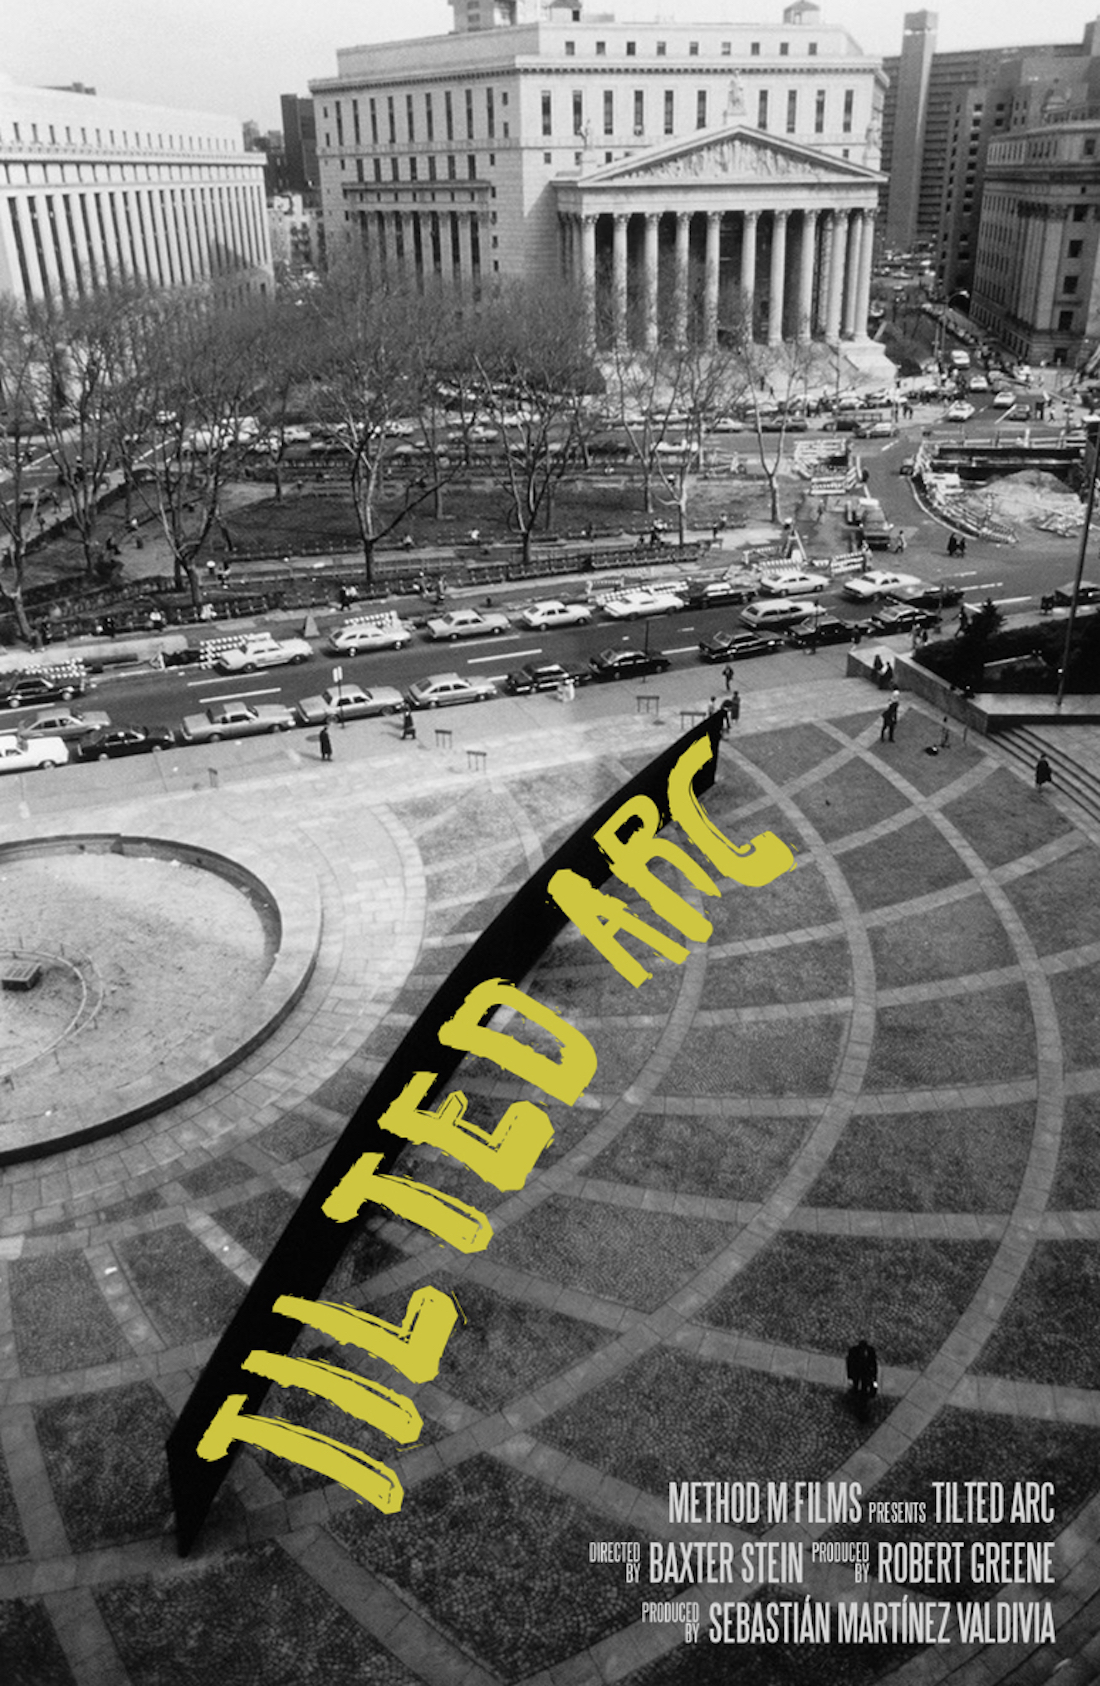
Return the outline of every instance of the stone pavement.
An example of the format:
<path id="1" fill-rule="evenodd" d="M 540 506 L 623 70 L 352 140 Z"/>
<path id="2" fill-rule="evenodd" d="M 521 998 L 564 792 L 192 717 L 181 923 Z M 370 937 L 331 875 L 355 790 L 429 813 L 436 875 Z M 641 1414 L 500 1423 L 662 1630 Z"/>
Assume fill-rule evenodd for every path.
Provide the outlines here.
<path id="1" fill-rule="evenodd" d="M 413 1391 L 425 1431 L 407 1453 L 306 1393 L 274 1389 L 263 1408 L 392 1462 L 407 1489 L 401 1513 L 385 1518 L 301 1467 L 249 1450 L 239 1456 L 192 1556 L 179 1560 L 172 1537 L 162 1442 L 205 1357 L 365 1088 L 470 940 L 546 853 L 706 704 L 710 674 L 668 675 L 655 706 L 618 687 L 425 717 L 415 746 L 378 721 L 337 731 L 331 767 L 305 736 L 83 769 L 7 789 L 0 842 L 78 831 L 193 837 L 262 874 L 265 850 L 317 887 L 323 918 L 314 971 L 293 1013 L 240 1064 L 172 1109 L 109 1139 L 0 1171 L 0 1679 L 32 1686 L 238 1686 L 656 1683 L 1088 1682 L 1100 1673 L 1100 1346 L 1100 847 L 1062 793 L 1041 796 L 984 740 L 939 744 L 939 719 L 905 699 L 896 743 L 879 742 L 879 698 L 826 652 L 744 667 L 743 715 L 704 808 L 735 842 L 772 829 L 796 851 L 797 869 L 761 891 L 732 888 L 705 907 L 714 935 L 633 991 L 576 935 L 563 935 L 525 986 L 591 1037 L 598 1074 L 577 1107 L 549 1106 L 556 1136 L 521 1194 L 499 1194 L 426 1148 L 407 1154 L 408 1174 L 489 1210 L 495 1234 L 486 1253 L 460 1257 L 395 1220 L 355 1235 L 325 1297 L 399 1320 L 411 1289 L 429 1282 L 454 1293 L 462 1312 L 437 1379 Z M 669 1482 L 761 1483 L 861 1483 L 864 1500 L 910 1510 L 694 1524 L 669 1520 Z M 831 1642 L 708 1644 L 710 1601 L 804 1605 L 829 1608 Z M 935 1521 L 932 1482 L 1054 1483 L 1051 1523 Z M 879 1544 L 963 1542 L 951 1583 L 855 1583 L 850 1563 L 832 1561 L 852 1539 Z M 902 1600 L 951 1604 L 943 1644 L 838 1634 L 837 1602 Z M 1052 1584 L 983 1585 L 971 1542 L 1052 1541 Z M 843 1350 L 866 1333 L 883 1359 L 882 1395 L 868 1421 L 844 1397 Z M 667 1547 L 710 1539 L 738 1549 L 732 1583 L 693 1582 Z M 456 1079 L 485 1128 L 514 1093 L 485 1062 L 467 1062 Z M 642 1620 L 643 1602 L 702 1604 L 703 1639 L 687 1646 L 681 1620 Z M 954 1600 L 990 1602 L 993 1643 L 959 1634 Z M 600 1540 L 638 1543 L 640 1584 L 589 1553 Z M 804 1563 L 763 1557 L 757 1581 L 741 1581 L 741 1547 L 803 1545 Z M 1023 1624 L 1050 1605 L 1055 1638 Z M 674 1568 L 652 1579 L 651 1541 Z"/>

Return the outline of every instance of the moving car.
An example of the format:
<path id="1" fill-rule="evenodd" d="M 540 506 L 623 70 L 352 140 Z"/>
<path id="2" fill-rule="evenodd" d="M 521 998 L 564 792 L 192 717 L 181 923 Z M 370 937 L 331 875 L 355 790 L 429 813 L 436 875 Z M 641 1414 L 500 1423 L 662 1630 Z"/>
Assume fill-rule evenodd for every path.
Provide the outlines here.
<path id="1" fill-rule="evenodd" d="M 951 422 L 968 422 L 976 412 L 974 406 L 964 401 L 957 401 L 949 406 L 945 412 L 944 420 Z"/>
<path id="2" fill-rule="evenodd" d="M 740 618 L 742 625 L 755 631 L 760 630 L 768 631 L 785 630 L 806 617 L 805 603 L 789 598 L 769 598 L 751 603 L 741 611 Z"/>
<path id="3" fill-rule="evenodd" d="M 214 667 L 222 673 L 251 672 L 263 667 L 301 663 L 311 658 L 313 652 L 309 642 L 300 638 L 277 640 L 268 633 L 256 633 L 243 638 L 238 643 L 219 651 L 214 658 Z"/>
<path id="4" fill-rule="evenodd" d="M 806 647 L 850 642 L 858 623 L 849 622 L 828 614 L 808 615 L 789 629 L 788 637 L 791 644 Z"/>
<path id="5" fill-rule="evenodd" d="M 1078 587 L 1077 600 L 1079 605 L 1100 604 L 1100 585 L 1083 579 Z M 1073 583 L 1069 582 L 1055 590 L 1053 594 L 1055 604 L 1059 606 L 1070 606 L 1073 600 Z"/>
<path id="6" fill-rule="evenodd" d="M 692 607 L 706 607 L 728 603 L 740 604 L 747 601 L 758 593 L 760 586 L 756 576 L 748 576 L 742 580 L 726 578 L 718 580 L 693 584 L 689 589 L 688 605 Z"/>
<path id="7" fill-rule="evenodd" d="M 160 752 L 172 747 L 176 741 L 173 732 L 168 728 L 125 725 L 112 725 L 87 736 L 75 749 L 79 759 L 87 761 L 119 758 L 141 753 Z"/>
<path id="8" fill-rule="evenodd" d="M 41 712 L 30 722 L 21 724 L 19 729 L 20 735 L 26 738 L 57 737 L 67 742 L 85 737 L 94 732 L 111 724 L 109 715 L 102 711 L 89 711 L 83 714 L 75 713 L 65 706 Z"/>
<path id="9" fill-rule="evenodd" d="M 512 695 L 529 694 L 533 692 L 555 690 L 571 681 L 575 685 L 587 683 L 592 676 L 587 669 L 570 670 L 558 663 L 535 664 L 530 663 L 507 675 L 503 688 Z"/>
<path id="10" fill-rule="evenodd" d="M 411 640 L 411 631 L 395 614 L 350 621 L 330 635 L 326 647 L 329 654 L 354 656 L 365 651 L 385 649 L 403 649 Z"/>
<path id="11" fill-rule="evenodd" d="M 568 603 L 558 600 L 546 600 L 531 604 L 519 618 L 523 625 L 538 630 L 571 625 L 588 624 L 592 618 L 592 610 L 589 605 L 580 603 Z"/>
<path id="12" fill-rule="evenodd" d="M 996 392 L 992 400 L 992 406 L 997 409 L 1004 410 L 1011 410 L 1016 404 L 1015 394 L 1007 388 L 1002 388 Z"/>
<path id="13" fill-rule="evenodd" d="M 228 738 L 242 737 L 288 730 L 294 725 L 294 714 L 290 708 L 278 704 L 252 705 L 242 702 L 227 702 L 211 706 L 203 713 L 186 717 L 179 732 L 183 742 L 210 742 Z"/>
<path id="14" fill-rule="evenodd" d="M 960 604 L 964 595 L 964 589 L 959 586 L 918 582 L 893 589 L 887 593 L 889 602 L 920 608 L 940 610 Z"/>
<path id="15" fill-rule="evenodd" d="M 870 570 L 863 574 L 850 576 L 844 580 L 841 589 L 841 595 L 851 601 L 864 602 L 877 600 L 902 587 L 920 585 L 919 577 L 911 574 L 884 570 Z"/>
<path id="16" fill-rule="evenodd" d="M 356 684 L 338 684 L 329 687 L 320 695 L 300 699 L 294 710 L 301 725 L 319 725 L 328 720 L 342 720 L 400 713 L 404 701 L 402 693 L 393 687 L 385 686 L 367 690 Z"/>
<path id="17" fill-rule="evenodd" d="M 484 678 L 466 678 L 454 673 L 441 673 L 428 676 L 411 684 L 405 698 L 411 707 L 429 709 L 442 706 L 485 701 L 497 695 L 495 684 Z"/>
<path id="18" fill-rule="evenodd" d="M 0 680 L 0 708 L 21 708 L 34 705 L 69 701 L 86 690 L 86 681 L 82 674 L 54 674 L 44 672 L 17 675 Z"/>
<path id="19" fill-rule="evenodd" d="M 787 596 L 818 593 L 825 590 L 830 581 L 824 576 L 796 569 L 784 569 L 762 577 L 759 586 L 760 591 L 771 596 Z"/>
<path id="20" fill-rule="evenodd" d="M 510 623 L 505 615 L 497 613 L 484 614 L 477 609 L 458 609 L 427 621 L 426 630 L 429 637 L 435 640 L 453 641 L 463 638 L 492 635 L 496 636 L 510 630 Z"/>
<path id="21" fill-rule="evenodd" d="M 610 618 L 620 620 L 644 618 L 648 616 L 674 612 L 685 607 L 683 598 L 667 588 L 657 586 L 649 587 L 642 586 L 610 596 L 597 599 L 601 611 Z"/>
<path id="22" fill-rule="evenodd" d="M 780 638 L 744 631 L 731 631 L 721 630 L 701 640 L 699 644 L 700 659 L 707 663 L 730 662 L 772 652 L 783 647 Z"/>
<path id="23" fill-rule="evenodd" d="M 12 734 L 0 735 L 0 774 L 23 772 L 58 766 L 69 760 L 69 749 L 64 741 L 55 737 L 28 739 Z"/>
<path id="24" fill-rule="evenodd" d="M 931 628 L 939 626 L 941 617 L 937 611 L 929 609 L 921 609 L 914 606 L 891 604 L 875 612 L 871 620 L 871 629 L 875 634 L 887 635 L 909 631 L 915 628 Z"/>
<path id="25" fill-rule="evenodd" d="M 671 659 L 660 651 L 646 652 L 629 647 L 607 649 L 591 659 L 589 665 L 592 679 L 599 683 L 646 676 L 667 671 L 671 666 Z"/>

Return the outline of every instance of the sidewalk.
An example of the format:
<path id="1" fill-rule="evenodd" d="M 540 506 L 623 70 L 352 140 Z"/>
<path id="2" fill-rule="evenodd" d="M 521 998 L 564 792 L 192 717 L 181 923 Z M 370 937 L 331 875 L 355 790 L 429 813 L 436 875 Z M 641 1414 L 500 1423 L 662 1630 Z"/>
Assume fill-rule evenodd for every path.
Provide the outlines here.
<path id="1" fill-rule="evenodd" d="M 176 1557 L 161 1448 L 198 1368 L 373 1075 L 482 925 L 553 845 L 677 734 L 721 679 L 704 671 L 662 675 L 656 712 L 622 686 L 420 717 L 415 745 L 374 720 L 336 732 L 331 766 L 305 736 L 85 768 L 22 786 L 0 821 L 0 843 L 75 832 L 195 840 L 263 877 L 287 861 L 320 898 L 320 936 L 313 974 L 289 1018 L 242 1062 L 176 1108 L 96 1144 L 0 1171 L 0 1676 L 21 1686 L 407 1686 L 570 1686 L 738 1681 L 1043 1682 L 1094 1679 L 1099 1600 L 1100 1190 L 1094 1139 L 1100 1112 L 1100 855 L 1058 797 L 1041 798 L 983 741 L 932 754 L 940 720 L 905 697 L 896 743 L 879 743 L 879 696 L 824 652 L 743 667 L 742 716 L 703 808 L 737 844 L 771 828 L 797 852 L 797 869 L 766 888 L 704 900 L 713 936 L 635 992 L 576 936 L 560 939 L 525 988 L 584 1030 L 599 1054 L 590 1097 L 551 1111 L 555 1137 L 522 1192 L 500 1195 L 426 1148 L 409 1155 L 409 1175 L 486 1208 L 495 1233 L 485 1254 L 455 1255 L 393 1221 L 356 1233 L 325 1297 L 398 1321 L 412 1289 L 427 1282 L 455 1293 L 463 1312 L 436 1380 L 412 1390 L 425 1430 L 407 1453 L 306 1392 L 273 1390 L 263 1408 L 394 1464 L 407 1490 L 401 1513 L 385 1518 L 298 1466 L 249 1450 L 239 1457 L 192 1557 Z M 879 1543 L 1053 1538 L 1054 1584 L 1010 1589 L 994 1605 L 1050 1603 L 1055 1640 L 963 1641 L 951 1616 L 944 1645 L 839 1645 L 836 1601 L 984 1599 L 986 1586 L 855 1583 L 850 1565 L 812 1559 L 812 1543 L 848 1536 Z M 925 1507 L 925 1520 L 695 1526 L 669 1522 L 669 1481 L 861 1483 L 864 1499 Z M 707 1644 L 707 1603 L 765 1595 L 834 1611 L 831 1645 Z M 804 1566 L 723 1584 L 651 1577 L 650 1543 L 804 1544 Z M 1055 1482 L 1055 1524 L 935 1525 L 932 1481 Z M 842 1352 L 863 1333 L 879 1348 L 883 1398 L 867 1423 L 846 1408 Z M 507 1090 L 485 1065 L 458 1075 L 477 1121 L 492 1129 Z M 644 1602 L 701 1602 L 701 1648 L 685 1646 L 682 1622 L 643 1619 Z M 589 1551 L 601 1541 L 638 1542 L 640 1584 Z M 313 1339 L 308 1356 L 355 1366 L 353 1354 Z M 172 905 L 158 910 L 169 963 Z"/>

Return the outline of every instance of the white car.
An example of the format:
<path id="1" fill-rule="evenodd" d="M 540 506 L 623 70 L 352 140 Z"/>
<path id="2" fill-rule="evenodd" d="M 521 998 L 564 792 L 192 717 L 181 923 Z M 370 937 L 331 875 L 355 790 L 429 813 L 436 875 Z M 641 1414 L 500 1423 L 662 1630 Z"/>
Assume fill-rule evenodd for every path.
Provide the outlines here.
<path id="1" fill-rule="evenodd" d="M 401 711 L 403 704 L 402 694 L 392 686 L 375 687 L 367 691 L 356 684 L 340 684 L 329 687 L 319 696 L 303 698 L 296 705 L 295 714 L 302 725 L 318 725 L 333 720 L 345 720 L 395 714 Z"/>
<path id="2" fill-rule="evenodd" d="M 557 600 L 535 602 L 519 617 L 523 625 L 536 630 L 572 625 L 587 624 L 592 620 L 592 608 L 586 604 L 565 602 Z"/>
<path id="3" fill-rule="evenodd" d="M 1008 410 L 1014 407 L 1016 400 L 1016 394 L 1010 390 L 1003 388 L 995 393 L 992 402 L 993 407 L 1000 410 Z"/>
<path id="4" fill-rule="evenodd" d="M 269 666 L 301 663 L 311 658 L 313 652 L 309 642 L 300 638 L 277 640 L 268 634 L 256 634 L 243 638 L 240 642 L 218 652 L 214 659 L 214 668 L 223 673 L 245 673 Z"/>
<path id="5" fill-rule="evenodd" d="M 788 596 L 822 592 L 830 583 L 827 577 L 804 571 L 791 569 L 780 571 L 762 576 L 759 583 L 759 588 L 763 593 L 774 596 Z"/>
<path id="6" fill-rule="evenodd" d="M 945 413 L 945 420 L 953 422 L 968 422 L 976 412 L 974 406 L 964 401 L 959 401 L 949 406 Z"/>
<path id="7" fill-rule="evenodd" d="M 69 751 L 65 742 L 59 737 L 46 737 L 26 739 L 16 735 L 6 734 L 0 737 L 0 774 L 24 772 L 44 768 L 56 767 L 69 761 Z"/>
<path id="8" fill-rule="evenodd" d="M 365 651 L 388 649 L 402 649 L 411 642 L 411 633 L 408 627 L 395 616 L 375 617 L 349 622 L 332 633 L 326 646 L 330 654 L 353 656 Z"/>
<path id="9" fill-rule="evenodd" d="M 426 709 L 488 700 L 497 694 L 494 684 L 490 680 L 479 678 L 466 678 L 452 672 L 429 675 L 411 684 L 406 698 L 412 707 Z"/>
<path id="10" fill-rule="evenodd" d="M 850 576 L 844 580 L 841 590 L 841 595 L 853 601 L 874 601 L 901 587 L 918 585 L 922 583 L 918 577 L 907 573 L 879 570 L 871 570 L 863 574 Z"/>
<path id="11" fill-rule="evenodd" d="M 426 622 L 427 635 L 434 640 L 454 641 L 463 638 L 502 634 L 510 629 L 510 623 L 505 615 L 497 613 L 484 614 L 477 609 L 458 609 Z"/>
<path id="12" fill-rule="evenodd" d="M 972 374 L 968 383 L 969 392 L 986 392 L 990 390 L 989 382 L 987 377 L 981 374 Z"/>
<path id="13" fill-rule="evenodd" d="M 66 707 L 62 706 L 55 709 L 39 712 L 32 721 L 20 725 L 20 735 L 26 738 L 56 737 L 66 741 L 88 736 L 92 732 L 109 727 L 111 723 L 109 715 L 103 711 L 93 710 L 78 714 Z"/>
<path id="14" fill-rule="evenodd" d="M 616 595 L 597 600 L 603 613 L 611 618 L 620 620 L 637 619 L 648 616 L 674 612 L 684 608 L 684 599 L 672 591 L 659 587 L 639 587 Z"/>

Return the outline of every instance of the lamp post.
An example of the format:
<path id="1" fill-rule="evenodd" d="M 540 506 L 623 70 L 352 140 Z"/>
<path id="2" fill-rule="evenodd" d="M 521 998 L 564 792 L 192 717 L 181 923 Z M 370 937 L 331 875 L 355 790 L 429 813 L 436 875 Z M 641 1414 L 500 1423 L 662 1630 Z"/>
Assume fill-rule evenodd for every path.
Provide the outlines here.
<path id="1" fill-rule="evenodd" d="M 954 292 L 945 299 L 938 323 L 936 343 L 936 352 L 937 366 L 942 371 L 942 367 L 946 330 L 946 321 L 947 315 L 955 299 L 961 298 L 969 300 L 970 295 L 968 290 L 962 289 Z"/>

